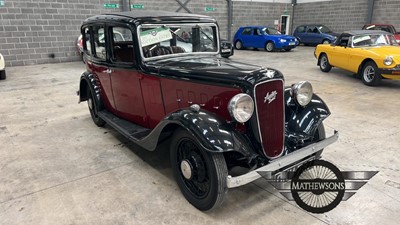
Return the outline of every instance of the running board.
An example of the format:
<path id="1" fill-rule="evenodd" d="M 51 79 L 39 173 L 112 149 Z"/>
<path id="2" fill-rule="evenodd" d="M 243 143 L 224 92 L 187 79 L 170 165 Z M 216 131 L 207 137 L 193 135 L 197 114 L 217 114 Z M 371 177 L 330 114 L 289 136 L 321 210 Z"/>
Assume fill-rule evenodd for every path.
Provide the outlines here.
<path id="1" fill-rule="evenodd" d="M 116 130 L 124 136 L 130 140 L 135 142 L 139 141 L 143 139 L 149 135 L 151 131 L 151 129 L 145 128 L 133 123 L 123 119 L 119 118 L 110 112 L 106 110 L 101 110 L 103 111 L 98 112 L 98 116 L 105 121 L 105 122 Z"/>

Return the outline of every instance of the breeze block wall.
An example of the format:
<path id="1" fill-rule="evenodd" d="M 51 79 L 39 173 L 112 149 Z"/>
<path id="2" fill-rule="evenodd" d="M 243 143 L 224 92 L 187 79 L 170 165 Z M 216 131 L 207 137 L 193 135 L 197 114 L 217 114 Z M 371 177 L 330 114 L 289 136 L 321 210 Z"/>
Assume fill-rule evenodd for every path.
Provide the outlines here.
<path id="1" fill-rule="evenodd" d="M 395 26 L 397 32 L 400 32 L 400 1 L 388 0 L 375 0 L 374 6 L 374 10 L 372 20 L 373 23 L 390 24 L 394 25 L 394 28 Z"/>
<path id="2" fill-rule="evenodd" d="M 232 39 L 238 27 L 252 25 L 267 26 L 274 27 L 274 20 L 280 20 L 280 15 L 291 15 L 292 9 L 291 4 L 281 3 L 261 2 L 257 2 L 233 1 L 233 15 L 232 35 Z"/>
<path id="3" fill-rule="evenodd" d="M 4 0 L 5 5 L 0 8 L 0 52 L 4 55 L 7 66 L 13 66 L 48 63 L 53 63 L 79 60 L 79 56 L 76 48 L 76 42 L 77 38 L 80 33 L 79 29 L 83 20 L 90 16 L 112 10 L 103 8 L 103 3 L 119 3 L 118 0 L 36 0 Z"/>
<path id="4" fill-rule="evenodd" d="M 293 31 L 298 25 L 307 24 L 322 24 L 327 26 L 333 31 L 338 33 L 342 32 L 346 30 L 361 29 L 365 23 L 367 18 L 368 6 L 368 0 L 335 0 L 331 1 L 318 2 L 306 3 L 301 3 L 296 5 L 294 10 Z"/>

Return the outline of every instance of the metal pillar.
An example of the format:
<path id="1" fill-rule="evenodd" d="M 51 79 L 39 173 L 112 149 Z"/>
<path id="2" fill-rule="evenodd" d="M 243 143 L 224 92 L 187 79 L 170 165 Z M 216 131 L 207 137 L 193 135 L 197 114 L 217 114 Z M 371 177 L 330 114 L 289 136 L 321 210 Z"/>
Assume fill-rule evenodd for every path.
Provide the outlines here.
<path id="1" fill-rule="evenodd" d="M 232 40 L 232 34 L 231 36 L 232 31 L 233 21 L 233 7 L 232 0 L 227 0 L 227 5 L 228 19 L 227 28 L 228 38 L 227 36 L 229 42 L 230 41 Z"/>
<path id="2" fill-rule="evenodd" d="M 368 24 L 372 23 L 373 12 L 374 6 L 374 0 L 368 0 L 368 8 L 366 20 L 366 24 Z"/>
<path id="3" fill-rule="evenodd" d="M 130 0 L 120 0 L 119 3 L 120 1 L 120 6 L 121 12 L 128 11 L 130 11 Z"/>

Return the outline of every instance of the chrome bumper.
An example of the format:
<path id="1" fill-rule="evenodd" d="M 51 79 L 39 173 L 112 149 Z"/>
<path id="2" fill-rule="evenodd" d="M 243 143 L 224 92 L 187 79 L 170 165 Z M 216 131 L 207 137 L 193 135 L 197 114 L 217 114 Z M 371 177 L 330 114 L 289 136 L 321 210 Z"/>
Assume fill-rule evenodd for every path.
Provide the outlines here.
<path id="1" fill-rule="evenodd" d="M 289 154 L 274 160 L 269 163 L 269 164 L 247 173 L 239 176 L 235 177 L 228 175 L 227 180 L 227 187 L 232 188 L 244 185 L 249 183 L 262 177 L 258 172 L 273 172 L 278 170 L 284 167 L 290 166 L 292 164 L 298 164 L 300 160 L 308 161 L 307 157 L 320 151 L 327 146 L 337 141 L 339 136 L 338 131 L 335 130 L 333 135 L 319 142 L 311 144 L 307 146 Z"/>

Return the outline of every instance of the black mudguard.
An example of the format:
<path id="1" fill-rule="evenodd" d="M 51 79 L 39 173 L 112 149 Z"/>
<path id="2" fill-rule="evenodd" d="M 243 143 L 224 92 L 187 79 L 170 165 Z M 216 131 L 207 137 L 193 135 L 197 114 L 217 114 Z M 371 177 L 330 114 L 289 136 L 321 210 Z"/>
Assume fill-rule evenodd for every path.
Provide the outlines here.
<path id="1" fill-rule="evenodd" d="M 164 129 L 165 128 L 171 125 L 176 125 L 185 129 L 193 135 L 198 140 L 200 145 L 208 151 L 215 152 L 222 152 L 235 151 L 240 153 L 245 156 L 249 156 L 253 154 L 247 141 L 227 123 L 216 115 L 207 111 L 200 109 L 199 111 L 191 110 L 190 108 L 186 108 L 177 111 L 166 116 L 149 135 L 138 143 L 140 145 L 150 150 L 154 149 L 157 141 Z"/>
<path id="2" fill-rule="evenodd" d="M 87 88 L 90 88 L 95 97 L 95 100 L 97 104 L 102 104 L 101 100 L 100 91 L 100 86 L 98 85 L 96 80 L 93 74 L 86 72 L 85 72 L 81 74 L 79 89 L 78 94 L 79 98 L 79 102 L 85 101 L 88 99 L 87 92 Z"/>
<path id="3" fill-rule="evenodd" d="M 324 119 L 328 117 L 331 113 L 328 107 L 325 103 L 318 95 L 314 94 L 311 101 L 307 106 L 303 107 L 297 104 L 290 94 L 290 88 L 285 89 L 285 106 L 286 104 L 285 113 L 286 131 L 287 135 L 291 135 L 302 136 L 305 138 L 313 137 L 317 129 Z"/>

